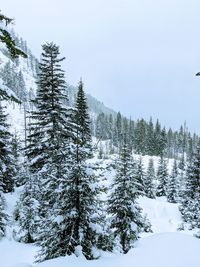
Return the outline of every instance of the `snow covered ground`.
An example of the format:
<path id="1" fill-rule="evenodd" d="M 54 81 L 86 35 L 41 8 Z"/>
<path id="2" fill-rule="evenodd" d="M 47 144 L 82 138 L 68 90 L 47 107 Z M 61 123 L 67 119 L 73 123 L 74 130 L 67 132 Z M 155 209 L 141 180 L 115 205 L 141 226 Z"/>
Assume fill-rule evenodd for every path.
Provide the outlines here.
<path id="1" fill-rule="evenodd" d="M 67 267 L 65 266 L 74 267 L 124 267 L 200 267 L 200 259 L 199 255 L 200 247 L 200 240 L 192 236 L 193 232 L 177 232 L 177 227 L 181 222 L 181 218 L 177 204 L 167 203 L 165 198 L 149 199 L 145 197 L 140 197 L 139 202 L 151 222 L 154 233 L 143 234 L 132 250 L 127 255 L 107 253 L 103 253 L 101 259 L 94 261 L 88 261 L 83 258 L 76 258 L 75 256 L 63 257 L 48 261 L 38 264 L 34 264 L 34 258 L 38 250 L 37 246 L 22 244 L 13 240 L 9 227 L 8 226 L 7 237 L 0 241 L 0 266 L 5 267 Z M 19 188 L 14 194 L 6 194 L 7 212 L 11 215 L 13 211 L 20 192 Z"/>

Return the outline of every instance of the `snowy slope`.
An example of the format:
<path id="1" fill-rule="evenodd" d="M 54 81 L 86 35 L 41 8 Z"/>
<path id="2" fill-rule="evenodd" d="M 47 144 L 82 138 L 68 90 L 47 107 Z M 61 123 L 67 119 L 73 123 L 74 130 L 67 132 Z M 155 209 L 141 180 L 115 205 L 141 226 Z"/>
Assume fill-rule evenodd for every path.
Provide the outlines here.
<path id="1" fill-rule="evenodd" d="M 200 241 L 190 236 L 178 233 L 166 233 L 162 234 L 158 234 L 145 238 L 141 239 L 138 243 L 136 248 L 131 250 L 128 254 L 124 255 L 110 255 L 108 254 L 96 261 L 87 261 L 83 259 L 78 259 L 73 256 L 69 257 L 60 258 L 44 262 L 38 265 L 38 267 L 67 267 L 65 266 L 74 267 L 131 267 L 199 267 L 200 263 L 199 261 L 199 257 Z"/>
<path id="2" fill-rule="evenodd" d="M 190 235 L 183 232 L 177 232 L 177 226 L 181 223 L 181 219 L 177 204 L 167 203 L 165 198 L 149 199 L 145 197 L 140 197 L 139 202 L 151 222 L 154 233 L 142 234 L 140 240 L 136 243 L 135 248 L 131 250 L 128 254 L 124 255 L 119 254 L 103 253 L 101 258 L 96 261 L 88 261 L 83 258 L 76 258 L 75 256 L 63 257 L 38 264 L 34 264 L 34 258 L 39 248 L 33 245 L 28 245 L 19 243 L 13 240 L 11 233 L 12 223 L 8 228 L 7 233 L 7 237 L 0 241 L 0 266 L 5 267 L 28 267 L 32 266 L 39 267 L 93 267 L 158 267 L 199 267 L 200 265 L 199 255 L 200 247 L 200 240 L 192 236 L 190 231 Z M 13 193 L 6 194 L 7 212 L 11 217 L 21 189 L 18 189 Z"/>
<path id="3" fill-rule="evenodd" d="M 179 212 L 178 205 L 174 203 L 171 203 L 167 202 L 165 197 L 160 197 L 156 199 L 150 199 L 146 197 L 142 197 L 138 200 L 142 208 L 143 206 L 143 212 L 146 214 L 152 225 L 152 230 L 154 233 L 171 232 L 176 232 L 178 227 L 181 223 L 181 216 Z"/>

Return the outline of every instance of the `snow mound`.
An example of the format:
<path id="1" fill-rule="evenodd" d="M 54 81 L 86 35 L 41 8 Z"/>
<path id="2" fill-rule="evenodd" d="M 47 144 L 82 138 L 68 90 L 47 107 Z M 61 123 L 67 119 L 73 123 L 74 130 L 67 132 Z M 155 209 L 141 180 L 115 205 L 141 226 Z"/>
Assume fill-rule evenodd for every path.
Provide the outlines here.
<path id="1" fill-rule="evenodd" d="M 178 227 L 181 223 L 182 221 L 178 206 L 178 204 L 170 203 L 166 201 L 166 197 L 161 197 L 154 199 L 150 199 L 146 197 L 140 197 L 139 202 L 142 208 L 144 213 L 147 214 L 147 217 L 150 221 L 152 226 L 152 230 L 154 233 L 169 232 L 176 232 Z"/>
<path id="2" fill-rule="evenodd" d="M 141 239 L 138 246 L 135 250 L 131 250 L 128 257 L 133 260 L 134 263 L 130 264 L 127 264 L 126 267 L 138 266 L 143 267 L 190 267 L 188 266 L 195 267 L 199 267 L 200 265 L 199 257 L 200 245 L 200 240 L 188 235 L 181 233 L 161 233 L 145 238 Z"/>
<path id="3" fill-rule="evenodd" d="M 0 243 L 0 266 L 3 267 L 33 267 L 29 264 L 32 264 L 35 260 L 35 256 L 38 250 L 38 248 L 33 245 L 29 245 L 16 242 L 12 240 L 11 241 L 5 238 L 3 238 Z"/>

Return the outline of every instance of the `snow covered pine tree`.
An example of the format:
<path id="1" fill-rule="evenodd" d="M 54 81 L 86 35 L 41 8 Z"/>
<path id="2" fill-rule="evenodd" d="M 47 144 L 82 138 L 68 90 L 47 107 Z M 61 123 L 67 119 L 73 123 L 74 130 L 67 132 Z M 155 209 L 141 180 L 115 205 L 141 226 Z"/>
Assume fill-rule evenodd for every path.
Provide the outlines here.
<path id="1" fill-rule="evenodd" d="M 136 200 L 141 191 L 137 189 L 138 187 L 134 169 L 133 166 L 133 160 L 128 142 L 125 136 L 120 153 L 120 155 L 117 166 L 117 172 L 111 187 L 112 191 L 108 201 L 108 211 L 110 215 L 110 223 L 116 243 L 115 243 L 121 252 L 126 253 L 132 248 L 134 243 L 139 237 L 139 233 L 144 226 L 144 220 L 141 214 L 141 209 L 137 203 Z"/>

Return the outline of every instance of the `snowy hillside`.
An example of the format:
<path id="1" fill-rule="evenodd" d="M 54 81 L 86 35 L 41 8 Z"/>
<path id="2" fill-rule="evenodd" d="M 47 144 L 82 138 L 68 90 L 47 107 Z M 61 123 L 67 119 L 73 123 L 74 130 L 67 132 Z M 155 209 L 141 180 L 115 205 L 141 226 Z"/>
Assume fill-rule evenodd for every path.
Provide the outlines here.
<path id="1" fill-rule="evenodd" d="M 13 46 L 16 54 L 16 45 L 29 55 L 28 60 L 9 57 L 6 50 L 0 48 L 1 71 L 0 106 L 0 266 L 5 267 L 117 267 L 199 267 L 200 236 L 200 138 L 195 134 L 192 138 L 185 126 L 178 132 L 168 131 L 157 121 L 154 126 L 152 119 L 148 122 L 142 119 L 135 122 L 123 117 L 120 112 L 116 113 L 94 98 L 85 93 L 82 79 L 77 88 L 69 85 L 66 91 L 67 85 L 61 63 L 64 58 L 60 58 L 59 46 L 53 43 L 47 43 L 42 46 L 41 62 L 39 63 L 21 38 L 16 37 L 16 44 L 8 33 L 1 30 L 1 20 L 9 24 L 9 19 L 0 14 L 0 31 L 12 41 L 7 43 L 8 48 Z M 15 101 L 21 99 L 14 104 L 6 91 L 13 91 Z"/>
<path id="2" fill-rule="evenodd" d="M 101 258 L 96 261 L 88 261 L 83 258 L 76 258 L 75 256 L 63 257 L 45 262 L 40 264 L 33 264 L 35 255 L 39 248 L 38 248 L 33 245 L 22 244 L 14 241 L 9 232 L 12 225 L 8 226 L 7 233 L 7 237 L 0 241 L 0 258 L 1 266 L 6 267 L 28 267 L 32 266 L 45 267 L 63 267 L 67 266 L 74 267 L 85 267 L 89 266 L 104 267 L 123 267 L 121 266 L 132 267 L 136 266 L 143 267 L 195 267 L 199 267 L 199 260 L 200 240 L 192 236 L 192 232 L 177 232 L 177 228 L 181 222 L 181 219 L 177 204 L 173 204 L 167 203 L 165 198 L 158 198 L 154 200 L 143 197 L 138 201 L 150 220 L 152 227 L 153 233 L 149 234 L 143 234 L 132 250 L 126 255 L 103 253 Z M 18 190 L 13 193 L 6 194 L 7 211 L 11 216 L 20 190 Z"/>
<path id="3" fill-rule="evenodd" d="M 101 259 L 94 261 L 88 261 L 83 257 L 78 258 L 74 256 L 62 257 L 44 262 L 39 264 L 34 263 L 39 248 L 34 245 L 16 242 L 13 237 L 13 231 L 16 227 L 13 218 L 13 213 L 22 188 L 18 188 L 14 193 L 5 194 L 6 202 L 6 210 L 10 217 L 11 221 L 7 228 L 7 236 L 0 241 L 0 262 L 2 262 L 4 267 L 63 267 L 67 266 L 74 267 L 123 267 L 121 266 L 132 267 L 136 266 L 143 267 L 199 267 L 199 261 L 200 239 L 193 237 L 194 231 L 177 231 L 182 222 L 182 219 L 179 211 L 178 204 L 171 203 L 167 202 L 166 197 L 161 197 L 154 199 L 143 197 L 139 197 L 139 203 L 142 208 L 144 213 L 150 221 L 153 233 L 142 233 L 140 239 L 136 242 L 135 247 L 132 249 L 125 255 L 117 253 L 110 253 L 102 252 Z M 116 172 L 112 169 L 105 171 L 103 176 L 107 177 L 106 184 L 110 184 Z M 116 158 L 113 155 L 112 159 L 104 160 L 92 159 L 92 162 L 99 162 L 104 168 L 109 165 Z M 143 159 L 145 169 L 146 169 L 150 156 L 144 156 Z M 155 166 L 157 169 L 158 163 L 158 157 L 154 157 Z M 170 160 L 168 166 L 170 170 L 172 167 L 172 160 Z M 138 155 L 134 155 L 134 158 L 138 158 Z"/>

